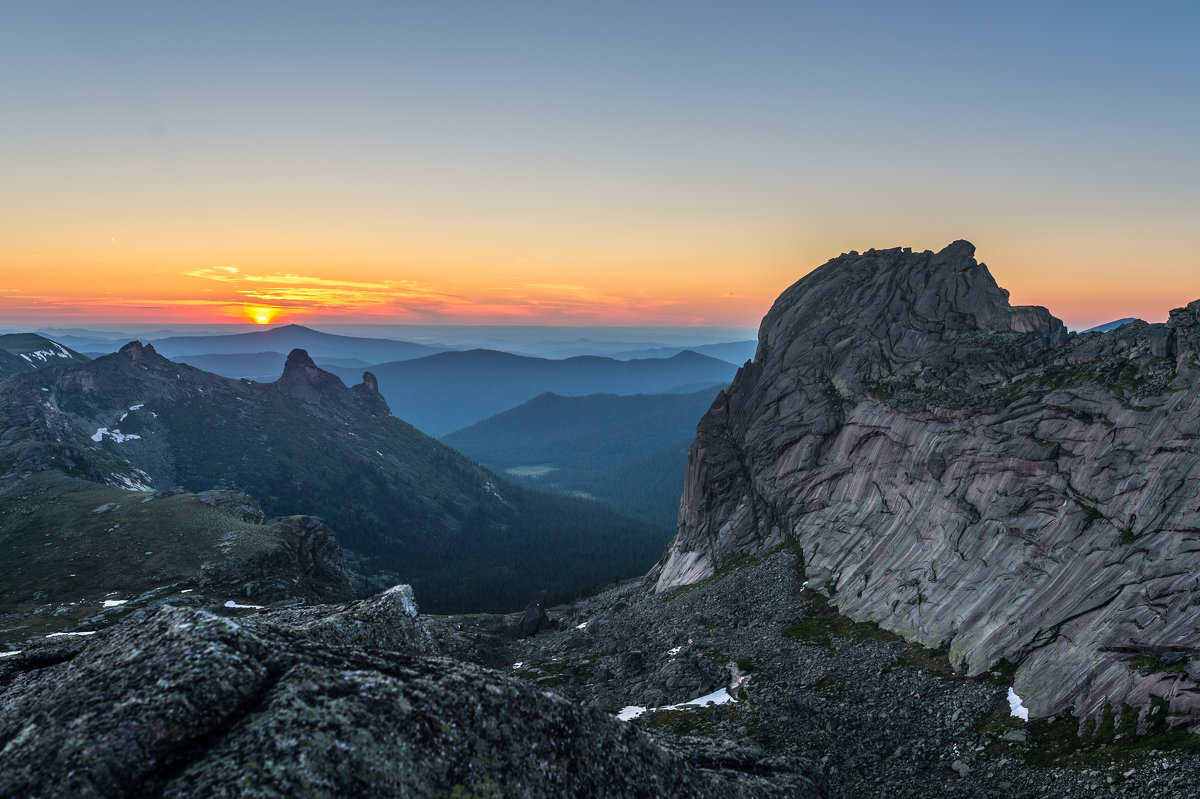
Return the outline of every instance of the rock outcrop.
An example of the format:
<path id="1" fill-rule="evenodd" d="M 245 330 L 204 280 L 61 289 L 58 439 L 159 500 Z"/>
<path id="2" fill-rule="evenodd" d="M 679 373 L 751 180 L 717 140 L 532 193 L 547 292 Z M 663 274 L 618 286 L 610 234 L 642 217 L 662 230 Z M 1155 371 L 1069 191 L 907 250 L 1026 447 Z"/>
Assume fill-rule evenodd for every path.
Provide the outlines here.
<path id="1" fill-rule="evenodd" d="M 280 391 L 311 403 L 320 403 L 323 397 L 329 396 L 343 402 L 349 399 L 350 391 L 338 376 L 319 368 L 306 351 L 302 349 L 292 349 L 286 360 L 283 373 L 275 384 Z"/>
<path id="2" fill-rule="evenodd" d="M 824 778 L 812 766 L 765 758 L 750 747 L 653 736 L 598 710 L 580 707 L 519 679 L 428 655 L 432 643 L 417 617 L 408 587 L 401 586 L 367 601 L 336 607 L 267 611 L 235 620 L 193 608 L 165 607 L 97 634 L 87 642 L 49 643 L 0 661 L 0 797 L 101 796 L 531 796 L 827 797 Z"/>
<path id="3" fill-rule="evenodd" d="M 757 353 L 701 420 L 689 460 L 676 538 L 650 577 L 658 591 L 704 579 L 737 555 L 755 553 L 792 539 L 804 550 L 807 578 L 855 621 L 870 621 L 929 647 L 946 647 L 955 666 L 977 675 L 1004 661 L 1016 664 L 1015 689 L 1035 718 L 1071 710 L 1084 720 L 1126 703 L 1141 710 L 1143 727 L 1154 714 L 1169 713 L 1171 725 L 1200 728 L 1200 686 L 1183 664 L 1200 658 L 1200 630 L 1195 621 L 1200 584 L 1200 300 L 1173 312 L 1165 326 L 1136 322 L 1109 332 L 1072 335 L 1042 307 L 1013 307 L 965 241 L 935 253 L 897 249 L 847 254 L 828 262 L 786 290 L 762 322 Z"/>

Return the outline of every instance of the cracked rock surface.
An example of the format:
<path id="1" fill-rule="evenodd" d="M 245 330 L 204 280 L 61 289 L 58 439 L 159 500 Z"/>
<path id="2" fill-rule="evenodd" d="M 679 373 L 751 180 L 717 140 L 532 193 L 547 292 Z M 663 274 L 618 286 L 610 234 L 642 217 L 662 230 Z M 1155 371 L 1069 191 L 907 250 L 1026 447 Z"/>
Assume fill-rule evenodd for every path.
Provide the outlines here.
<path id="1" fill-rule="evenodd" d="M 192 608 L 165 606 L 84 639 L 50 643 L 0 661 L 0 797 L 72 796 L 542 796 L 827 797 L 824 777 L 815 766 L 791 758 L 770 759 L 755 746 L 652 735 L 595 709 L 579 707 L 553 693 L 493 671 L 429 655 L 435 645 L 417 617 L 410 589 L 402 585 L 370 600 L 321 608 L 270 610 L 235 619 Z"/>
<path id="2" fill-rule="evenodd" d="M 802 547 L 807 576 L 845 616 L 871 622 L 926 646 L 948 649 L 951 664 L 977 676 L 1006 661 L 1018 665 L 1014 685 L 1035 719 L 1067 711 L 1086 721 L 1128 705 L 1140 710 L 1143 730 L 1156 703 L 1165 703 L 1172 727 L 1200 727 L 1200 496 L 1200 300 L 1173 312 L 1165 326 L 1137 322 L 1106 333 L 1071 334 L 1042 307 L 1012 307 L 968 242 L 959 241 L 936 253 L 899 249 L 843 254 L 786 290 L 762 322 L 757 353 L 702 419 L 689 459 L 676 539 L 650 576 L 659 591 L 701 580 L 738 556 L 761 552 L 789 539 Z"/>

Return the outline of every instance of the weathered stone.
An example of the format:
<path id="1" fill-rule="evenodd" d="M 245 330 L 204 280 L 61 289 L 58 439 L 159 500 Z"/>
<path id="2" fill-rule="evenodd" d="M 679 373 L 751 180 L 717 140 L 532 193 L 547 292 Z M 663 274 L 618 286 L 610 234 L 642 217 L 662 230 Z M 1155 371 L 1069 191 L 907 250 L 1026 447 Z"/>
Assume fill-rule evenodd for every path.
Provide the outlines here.
<path id="1" fill-rule="evenodd" d="M 1134 322 L 1111 332 L 1071 336 L 1044 308 L 1014 308 L 964 241 L 938 253 L 888 250 L 835 258 L 786 290 L 762 322 L 757 353 L 702 419 L 689 459 L 676 539 L 649 577 L 660 591 L 701 580 L 734 556 L 760 551 L 792 538 L 804 549 L 807 578 L 851 619 L 873 622 L 930 647 L 948 647 L 952 663 L 974 675 L 987 672 L 1003 659 L 1019 664 L 1014 685 L 1034 718 L 1069 709 L 1086 719 L 1124 702 L 1148 711 L 1152 694 L 1169 699 L 1173 723 L 1200 726 L 1200 686 L 1185 674 L 1131 669 L 1129 657 L 1172 650 L 1200 654 L 1192 610 L 1200 601 L 1200 445 L 1199 301 L 1173 312 L 1167 326 Z"/>
<path id="2" fill-rule="evenodd" d="M 338 607 L 267 611 L 235 621 L 192 608 L 166 607 L 105 630 L 52 665 L 35 665 L 23 654 L 0 661 L 0 797 L 115 796 L 530 796 L 828 797 L 826 781 L 810 764 L 768 757 L 752 746 L 653 736 L 598 710 L 581 708 L 540 688 L 497 672 L 421 655 L 430 645 L 405 586 L 370 600 Z"/>
<path id="3" fill-rule="evenodd" d="M 320 403 L 323 396 L 328 395 L 344 398 L 349 391 L 340 378 L 319 368 L 304 349 L 293 349 L 288 355 L 282 376 L 274 383 L 280 391 L 311 403 Z"/>
<path id="4" fill-rule="evenodd" d="M 549 627 L 550 621 L 543 606 L 537 601 L 527 606 L 514 632 L 517 638 L 523 638 L 535 635 L 541 630 Z"/>

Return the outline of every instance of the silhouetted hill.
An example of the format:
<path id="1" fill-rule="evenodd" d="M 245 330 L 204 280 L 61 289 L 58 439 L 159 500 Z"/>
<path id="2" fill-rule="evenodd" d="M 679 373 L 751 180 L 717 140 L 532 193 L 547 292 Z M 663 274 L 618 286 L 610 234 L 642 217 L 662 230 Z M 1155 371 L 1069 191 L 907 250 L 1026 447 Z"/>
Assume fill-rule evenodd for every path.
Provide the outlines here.
<path id="1" fill-rule="evenodd" d="M 0 378 L 12 374 L 40 369 L 48 366 L 65 363 L 80 363 L 88 361 L 87 357 L 55 341 L 35 333 L 13 333 L 0 336 Z"/>
<path id="2" fill-rule="evenodd" d="M 737 370 L 729 363 L 688 351 L 663 359 L 642 359 L 626 361 L 594 356 L 582 356 L 560 360 L 527 357 L 491 350 L 446 352 L 420 359 L 379 365 L 372 369 L 379 379 L 380 390 L 395 413 L 431 435 L 444 435 L 516 406 L 548 391 L 567 397 L 601 393 L 622 394 L 653 393 L 688 383 L 727 384 Z"/>
<path id="3" fill-rule="evenodd" d="M 754 340 L 728 342 L 690 346 L 686 349 L 731 363 L 738 366 L 753 358 L 758 342 Z M 632 350 L 612 353 L 611 357 L 620 359 L 643 358 L 662 358 L 669 357 L 685 349 L 681 347 L 656 347 L 652 348 Z"/>
<path id="4" fill-rule="evenodd" d="M 1093 327 L 1083 331 L 1085 333 L 1108 332 L 1140 320 L 1131 317 L 1116 320 Z"/>
<path id="5" fill-rule="evenodd" d="M 442 351 L 442 348 L 432 347 L 412 342 L 331 334 L 292 324 L 261 331 L 226 335 L 204 336 L 174 336 L 151 342 L 159 353 L 168 358 L 215 354 L 246 354 L 272 352 L 288 352 L 294 349 L 305 349 L 313 358 L 352 358 L 371 363 L 398 361 L 422 357 Z"/>
<path id="6" fill-rule="evenodd" d="M 521 484 L 569 494 L 583 493 L 619 511 L 669 529 L 674 529 L 688 452 L 698 422 L 720 390 L 714 387 L 697 393 L 619 396 L 606 393 L 568 398 L 547 392 L 517 407 L 443 437 L 442 441 Z"/>

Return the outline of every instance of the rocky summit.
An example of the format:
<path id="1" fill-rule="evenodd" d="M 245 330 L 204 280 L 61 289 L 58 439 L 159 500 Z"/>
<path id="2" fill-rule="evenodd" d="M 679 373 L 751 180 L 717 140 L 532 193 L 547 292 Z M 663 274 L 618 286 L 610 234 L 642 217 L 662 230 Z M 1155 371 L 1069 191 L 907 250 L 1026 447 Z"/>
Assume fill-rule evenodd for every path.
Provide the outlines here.
<path id="1" fill-rule="evenodd" d="M 676 538 L 650 577 L 659 592 L 696 582 L 743 557 L 790 541 L 802 551 L 804 575 L 841 613 L 946 652 L 953 668 L 974 675 L 1015 666 L 1012 688 L 1034 719 L 1070 712 L 1087 724 L 1132 708 L 1139 729 L 1200 727 L 1200 479 L 1200 300 L 1173 311 L 1167 324 L 1132 323 L 1107 332 L 1071 334 L 1043 307 L 1013 307 L 968 243 L 959 240 L 937 253 L 895 249 L 852 252 L 831 260 L 786 290 L 763 320 L 756 354 L 705 414 L 691 449 Z"/>

